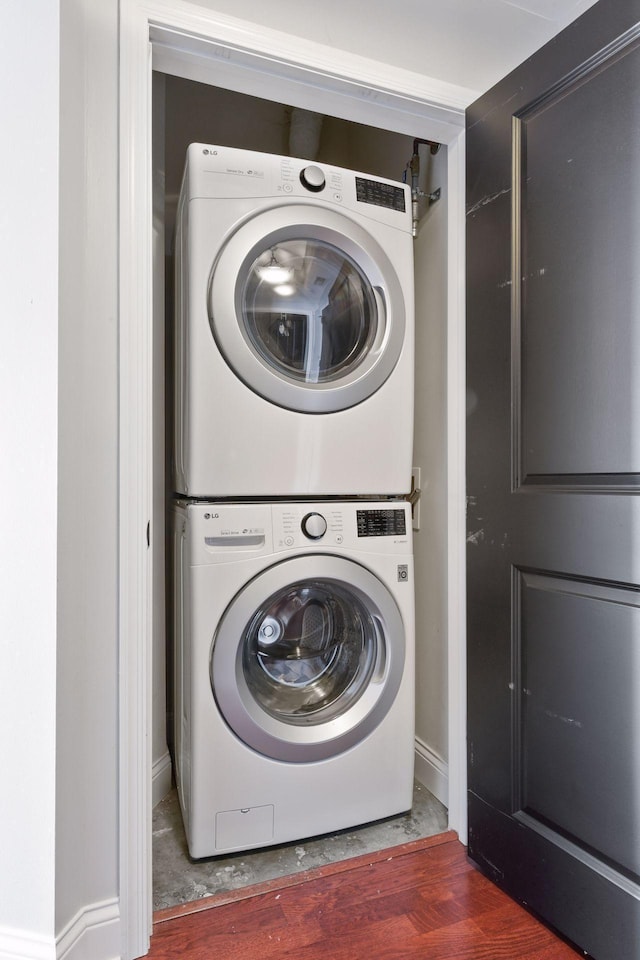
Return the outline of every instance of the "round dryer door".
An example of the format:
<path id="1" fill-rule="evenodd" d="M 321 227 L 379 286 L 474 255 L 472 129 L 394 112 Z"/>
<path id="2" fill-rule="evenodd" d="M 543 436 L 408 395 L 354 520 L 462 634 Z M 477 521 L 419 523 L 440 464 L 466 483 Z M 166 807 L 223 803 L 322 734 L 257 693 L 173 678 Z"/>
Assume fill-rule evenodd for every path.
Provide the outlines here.
<path id="1" fill-rule="evenodd" d="M 225 360 L 246 385 L 266 399 L 285 408 L 310 413 L 324 413 L 345 409 L 363 401 L 384 383 L 396 365 L 403 346 L 405 329 L 404 299 L 398 276 L 380 245 L 358 224 L 335 212 L 296 204 L 261 213 L 243 224 L 224 245 L 211 273 L 209 296 L 209 316 L 214 337 Z"/>
<path id="2" fill-rule="evenodd" d="M 333 756 L 361 741 L 380 723 L 395 700 L 403 674 L 405 655 L 404 630 L 398 607 L 386 587 L 374 575 L 357 563 L 341 558 L 314 555 L 284 561 L 263 572 L 238 593 L 225 612 L 214 637 L 210 666 L 212 689 L 220 711 L 233 732 L 252 749 L 275 759 L 293 762 L 313 761 Z"/>

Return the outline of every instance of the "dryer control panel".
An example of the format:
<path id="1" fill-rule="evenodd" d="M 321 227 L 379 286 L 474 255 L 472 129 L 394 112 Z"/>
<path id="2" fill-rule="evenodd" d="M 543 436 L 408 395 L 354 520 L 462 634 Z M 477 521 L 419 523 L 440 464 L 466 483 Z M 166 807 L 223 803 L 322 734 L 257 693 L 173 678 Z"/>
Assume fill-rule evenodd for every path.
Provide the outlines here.
<path id="1" fill-rule="evenodd" d="M 225 199 L 276 198 L 284 202 L 299 201 L 339 209 L 355 211 L 365 217 L 410 233 L 412 228 L 410 187 L 406 184 L 320 162 L 312 163 L 305 159 L 280 156 L 219 145 L 193 143 L 188 148 L 183 189 L 187 199 Z"/>

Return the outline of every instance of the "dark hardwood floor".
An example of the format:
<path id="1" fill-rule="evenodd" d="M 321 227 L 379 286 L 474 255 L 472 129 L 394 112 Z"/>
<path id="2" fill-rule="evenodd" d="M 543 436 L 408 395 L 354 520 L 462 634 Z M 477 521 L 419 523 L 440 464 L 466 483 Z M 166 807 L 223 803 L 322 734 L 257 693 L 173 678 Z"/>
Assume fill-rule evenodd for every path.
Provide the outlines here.
<path id="1" fill-rule="evenodd" d="M 495 960 L 575 960 L 580 955 L 502 893 L 473 867 L 454 833 L 448 833 L 302 874 L 155 913 L 150 960 L 295 960 Z"/>

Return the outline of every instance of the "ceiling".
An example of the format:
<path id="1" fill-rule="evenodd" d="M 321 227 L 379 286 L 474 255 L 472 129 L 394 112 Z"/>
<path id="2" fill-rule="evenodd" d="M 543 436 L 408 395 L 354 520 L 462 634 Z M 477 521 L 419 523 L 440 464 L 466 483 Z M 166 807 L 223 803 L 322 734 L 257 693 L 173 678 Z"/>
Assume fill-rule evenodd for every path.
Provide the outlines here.
<path id="1" fill-rule="evenodd" d="M 320 4 L 313 0 L 244 0 L 239 11 L 237 0 L 197 0 L 200 6 L 270 28 L 467 88 L 470 101 L 489 88 L 591 6 L 596 0 L 405 0 L 396 5 L 387 0 L 325 0 Z"/>

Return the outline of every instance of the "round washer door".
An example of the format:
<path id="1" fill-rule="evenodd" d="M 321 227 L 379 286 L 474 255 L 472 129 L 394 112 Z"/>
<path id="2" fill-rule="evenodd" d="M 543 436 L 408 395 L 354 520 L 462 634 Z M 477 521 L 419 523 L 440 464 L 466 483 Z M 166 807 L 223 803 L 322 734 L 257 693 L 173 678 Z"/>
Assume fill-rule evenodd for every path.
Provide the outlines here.
<path id="1" fill-rule="evenodd" d="M 218 707 L 231 730 L 252 749 L 274 759 L 292 762 L 309 762 L 334 756 L 361 741 L 382 721 L 396 698 L 402 677 L 405 658 L 404 628 L 400 612 L 390 592 L 376 576 L 355 562 L 339 557 L 315 555 L 286 560 L 265 570 L 239 592 L 224 613 L 214 637 L 210 661 L 211 684 Z"/>
<path id="2" fill-rule="evenodd" d="M 379 389 L 393 371 L 403 347 L 406 321 L 403 291 L 398 276 L 384 250 L 360 225 L 336 212 L 295 204 L 263 212 L 243 223 L 223 246 L 211 272 L 209 287 L 209 320 L 217 345 L 232 370 L 252 390 L 274 404 L 299 412 L 324 413 L 346 409 L 359 403 Z"/>

